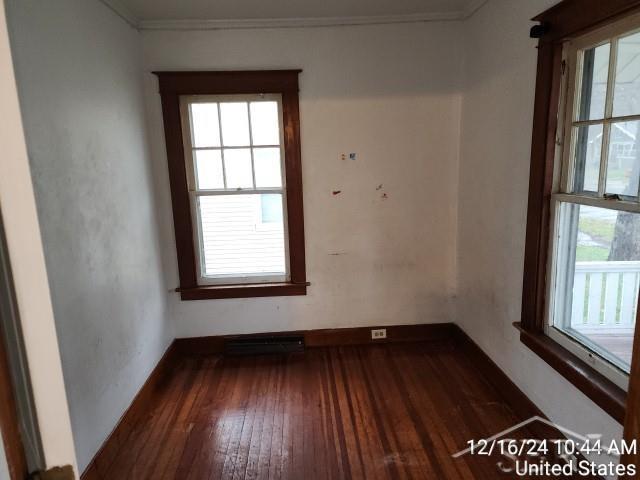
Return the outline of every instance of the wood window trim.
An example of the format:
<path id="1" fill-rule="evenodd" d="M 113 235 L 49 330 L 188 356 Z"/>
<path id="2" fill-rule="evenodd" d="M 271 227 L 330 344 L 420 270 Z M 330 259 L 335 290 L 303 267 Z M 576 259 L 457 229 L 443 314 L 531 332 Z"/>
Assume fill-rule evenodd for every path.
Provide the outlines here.
<path id="1" fill-rule="evenodd" d="M 565 0 L 532 19 L 540 24 L 532 28 L 532 37 L 539 38 L 532 140 L 524 268 L 521 322 L 515 324 L 521 331 L 520 338 L 522 342 L 611 416 L 620 423 L 624 422 L 627 393 L 592 367 L 549 337 L 544 332 L 548 271 L 551 197 L 556 156 L 556 138 L 560 105 L 563 43 L 567 40 L 600 28 L 618 20 L 627 15 L 640 11 L 640 0 Z"/>
<path id="2" fill-rule="evenodd" d="M 298 77 L 301 70 L 262 70 L 258 71 L 160 71 L 152 72 L 158 77 L 162 108 L 172 204 L 180 286 L 175 290 L 181 293 L 181 300 L 196 300 L 274 296 L 305 295 L 308 284 L 306 278 L 304 227 L 298 90 Z M 184 150 L 180 111 L 180 97 L 184 95 L 215 95 L 252 94 L 271 93 L 282 95 L 283 134 L 284 139 L 290 281 L 274 283 L 219 285 L 199 285 L 196 264 L 196 256 Z"/>

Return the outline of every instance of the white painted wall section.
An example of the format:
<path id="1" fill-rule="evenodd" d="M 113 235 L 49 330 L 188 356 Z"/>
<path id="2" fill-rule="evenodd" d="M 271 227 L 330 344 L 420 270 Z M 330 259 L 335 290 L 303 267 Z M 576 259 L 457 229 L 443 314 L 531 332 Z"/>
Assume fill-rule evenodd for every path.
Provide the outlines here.
<path id="1" fill-rule="evenodd" d="M 170 296 L 177 336 L 191 336 L 373 325 L 408 324 L 452 321 L 451 311 L 455 272 L 456 191 L 462 56 L 459 23 L 438 22 L 421 24 L 251 30 L 142 32 L 152 154 L 158 191 L 163 197 L 159 206 L 164 258 L 175 288 L 178 281 L 160 101 L 155 77 L 150 72 L 156 70 L 302 68 L 300 96 L 302 153 L 308 281 L 312 282 L 306 297 L 294 297 L 181 302 L 177 294 Z M 341 152 L 357 152 L 357 161 L 338 159 Z"/>
<path id="2" fill-rule="evenodd" d="M 464 24 L 465 61 L 459 190 L 458 236 L 458 321 L 473 339 L 552 420 L 580 433 L 601 433 L 606 438 L 619 438 L 623 428 L 520 342 L 518 333 L 511 323 L 520 320 L 530 153 L 537 51 L 536 41 L 529 38 L 530 18 L 557 2 L 553 0 L 540 0 L 525 2 L 506 0 L 491 0 Z"/>
<path id="3" fill-rule="evenodd" d="M 8 0 L 8 16 L 33 180 L 49 278 L 79 466 L 83 470 L 127 408 L 174 336 L 167 312 L 167 288 L 161 263 L 146 137 L 139 35 L 106 6 L 94 0 L 62 0 L 54 2 L 31 0 Z M 25 233 L 8 246 L 18 252 L 31 237 Z M 32 289 L 28 294 L 33 308 L 48 304 Z M 17 177 L 1 174 L 0 182 L 13 183 Z M 40 336 L 40 331 L 25 331 L 27 339 Z M 20 201 L 10 201 L 12 216 Z M 47 418 L 55 418 L 56 412 L 47 407 Z"/>
<path id="4" fill-rule="evenodd" d="M 0 203 L 13 277 L 16 298 L 21 321 L 33 395 L 45 459 L 47 467 L 70 465 L 77 471 L 75 452 L 52 308 L 48 281 L 29 165 L 8 36 L 4 1 L 0 0 L 0 103 L 4 120 L 0 124 L 0 143 L 3 147 L 3 153 L 0 157 Z"/>

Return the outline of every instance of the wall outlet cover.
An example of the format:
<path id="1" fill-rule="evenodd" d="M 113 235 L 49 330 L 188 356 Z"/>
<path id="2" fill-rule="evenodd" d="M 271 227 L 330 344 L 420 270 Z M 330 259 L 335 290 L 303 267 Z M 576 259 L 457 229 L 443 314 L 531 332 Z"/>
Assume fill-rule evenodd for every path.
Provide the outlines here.
<path id="1" fill-rule="evenodd" d="M 372 329 L 371 332 L 371 338 L 375 340 L 388 338 L 387 337 L 386 333 L 386 329 Z"/>

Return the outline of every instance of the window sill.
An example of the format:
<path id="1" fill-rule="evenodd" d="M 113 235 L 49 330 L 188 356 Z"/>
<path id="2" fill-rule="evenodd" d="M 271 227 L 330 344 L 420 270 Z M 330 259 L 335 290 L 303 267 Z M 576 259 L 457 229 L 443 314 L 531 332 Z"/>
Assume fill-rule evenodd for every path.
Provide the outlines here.
<path id="1" fill-rule="evenodd" d="M 610 380 L 598 372 L 582 360 L 543 333 L 531 332 L 523 329 L 520 323 L 516 321 L 514 325 L 520 332 L 520 340 L 530 349 L 618 422 L 624 424 L 627 393 Z"/>
<path id="2" fill-rule="evenodd" d="M 310 284 L 306 282 L 304 283 L 267 283 L 253 284 L 215 285 L 199 286 L 191 288 L 179 288 L 175 290 L 181 294 L 181 300 L 198 300 L 259 297 L 284 296 L 295 296 L 306 295 L 307 288 Z"/>

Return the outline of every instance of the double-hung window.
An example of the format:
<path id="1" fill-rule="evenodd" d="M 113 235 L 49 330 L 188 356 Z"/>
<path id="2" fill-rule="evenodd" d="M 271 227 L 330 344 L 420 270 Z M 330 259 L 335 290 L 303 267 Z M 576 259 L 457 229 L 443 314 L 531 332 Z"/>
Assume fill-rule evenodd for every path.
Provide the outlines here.
<path id="1" fill-rule="evenodd" d="M 621 387 L 626 388 L 631 361 L 640 275 L 640 17 L 632 17 L 599 31 L 568 41 L 564 46 L 565 86 L 564 118 L 560 128 L 560 160 L 556 175 L 556 185 L 551 197 L 552 247 L 547 332 L 552 338 L 592 363 L 594 367 Z"/>
<path id="2" fill-rule="evenodd" d="M 181 116 L 183 120 L 183 138 L 188 168 L 188 179 L 191 207 L 197 228 L 196 243 L 198 277 L 201 284 L 214 284 L 270 282 L 285 282 L 289 280 L 286 229 L 286 195 L 283 165 L 284 152 L 282 144 L 281 107 L 281 95 L 256 95 L 208 96 L 181 96 Z"/>
<path id="3" fill-rule="evenodd" d="M 247 71 L 243 72 L 159 72 L 171 186 L 182 299 L 197 299 L 305 294 L 306 290 L 298 102 L 298 71 Z"/>
<path id="4" fill-rule="evenodd" d="M 531 36 L 538 39 L 536 89 L 534 107 L 521 318 L 517 324 L 522 342 L 620 423 L 624 422 L 630 373 L 640 360 L 632 355 L 636 325 L 640 269 L 640 0 L 611 1 L 591 0 L 567 1 L 557 4 L 534 18 L 538 24 L 531 28 Z"/>

